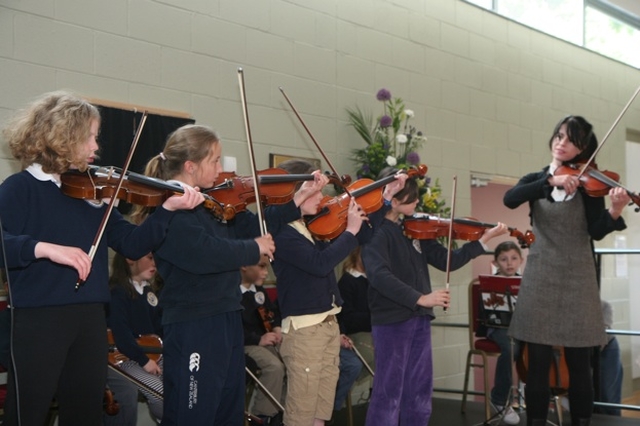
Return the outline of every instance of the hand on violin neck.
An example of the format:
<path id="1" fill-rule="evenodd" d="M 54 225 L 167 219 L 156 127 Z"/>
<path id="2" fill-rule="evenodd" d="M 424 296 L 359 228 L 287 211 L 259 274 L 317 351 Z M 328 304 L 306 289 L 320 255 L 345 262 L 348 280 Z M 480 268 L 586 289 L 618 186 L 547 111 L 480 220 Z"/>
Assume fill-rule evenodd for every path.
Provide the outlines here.
<path id="1" fill-rule="evenodd" d="M 168 198 L 162 205 L 167 211 L 184 210 L 191 210 L 205 201 L 204 196 L 199 191 L 192 187 L 187 185 L 183 185 L 184 193 L 175 195 Z"/>
<path id="2" fill-rule="evenodd" d="M 318 170 L 317 170 L 312 173 L 314 177 L 314 181 L 306 181 L 302 184 L 300 188 L 295 194 L 293 198 L 296 207 L 301 207 L 299 206 L 310 197 L 321 191 L 329 182 L 329 178 L 324 174 Z"/>
<path id="3" fill-rule="evenodd" d="M 610 188 L 609 194 L 611 201 L 611 205 L 608 211 L 611 216 L 614 220 L 618 219 L 621 215 L 623 210 L 631 201 L 630 197 L 626 190 L 620 187 Z"/>
<path id="4" fill-rule="evenodd" d="M 367 221 L 369 220 L 365 213 L 362 209 L 360 205 L 356 202 L 355 198 L 351 198 L 349 206 L 346 231 L 352 233 L 354 236 L 357 235 L 361 228 L 363 221 Z"/>
<path id="5" fill-rule="evenodd" d="M 406 180 L 409 178 L 409 175 L 405 173 L 399 172 L 394 176 L 395 180 L 386 185 L 384 189 L 383 196 L 384 200 L 391 201 L 392 197 L 404 188 Z"/>
<path id="6" fill-rule="evenodd" d="M 480 238 L 479 240 L 483 245 L 493 238 L 502 235 L 507 234 L 509 231 L 508 227 L 504 223 L 498 222 L 495 227 L 486 230 Z"/>

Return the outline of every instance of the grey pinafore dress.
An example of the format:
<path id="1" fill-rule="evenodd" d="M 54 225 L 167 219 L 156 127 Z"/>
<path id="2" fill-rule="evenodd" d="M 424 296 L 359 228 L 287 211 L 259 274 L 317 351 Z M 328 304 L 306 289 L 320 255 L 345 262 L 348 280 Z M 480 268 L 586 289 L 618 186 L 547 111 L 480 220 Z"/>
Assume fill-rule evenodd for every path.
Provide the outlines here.
<path id="1" fill-rule="evenodd" d="M 581 193 L 566 202 L 551 202 L 545 199 L 533 201 L 532 210 L 533 232 L 536 238 L 529 251 L 515 310 L 509 330 L 509 335 L 521 341 L 557 346 L 574 347 L 586 347 L 602 345 L 607 341 L 602 313 L 594 259 L 587 228 L 586 216 Z"/>

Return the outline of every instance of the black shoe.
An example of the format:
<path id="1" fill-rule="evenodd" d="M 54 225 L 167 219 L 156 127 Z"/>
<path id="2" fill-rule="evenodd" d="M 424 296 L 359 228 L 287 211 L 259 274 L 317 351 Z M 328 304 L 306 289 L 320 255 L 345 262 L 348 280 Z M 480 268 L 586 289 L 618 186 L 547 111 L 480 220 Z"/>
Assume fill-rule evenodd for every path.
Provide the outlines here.
<path id="1" fill-rule="evenodd" d="M 277 414 L 271 417 L 271 420 L 269 424 L 271 426 L 282 426 L 284 425 L 283 420 L 283 412 L 278 412 Z"/>
<path id="2" fill-rule="evenodd" d="M 277 414 L 273 416 L 268 416 L 260 415 L 256 416 L 263 421 L 263 426 L 283 426 L 283 414 L 282 412 L 278 412 Z"/>

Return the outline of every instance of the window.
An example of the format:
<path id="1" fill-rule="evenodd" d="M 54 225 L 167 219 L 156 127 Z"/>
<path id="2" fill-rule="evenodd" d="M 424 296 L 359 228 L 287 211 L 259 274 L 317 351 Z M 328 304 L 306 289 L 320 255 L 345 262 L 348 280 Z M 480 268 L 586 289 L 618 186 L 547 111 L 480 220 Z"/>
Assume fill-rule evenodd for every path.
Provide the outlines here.
<path id="1" fill-rule="evenodd" d="M 613 6 L 607 0 L 463 0 L 489 10 L 530 27 L 636 67 L 640 67 L 640 56 L 637 48 L 640 44 L 640 18 Z"/>
<path id="2" fill-rule="evenodd" d="M 584 46 L 589 49 L 631 65 L 640 69 L 640 56 L 638 46 L 640 46 L 640 30 L 609 15 L 593 7 L 587 7 L 585 11 L 585 23 Z"/>

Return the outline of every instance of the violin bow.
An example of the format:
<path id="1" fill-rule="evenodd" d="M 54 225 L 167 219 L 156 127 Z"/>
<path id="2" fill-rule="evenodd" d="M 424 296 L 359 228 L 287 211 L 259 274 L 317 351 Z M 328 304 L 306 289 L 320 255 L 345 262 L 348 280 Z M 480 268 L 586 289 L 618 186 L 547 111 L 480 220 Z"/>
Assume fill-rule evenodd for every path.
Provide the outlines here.
<path id="1" fill-rule="evenodd" d="M 456 190 L 457 186 L 457 176 L 454 174 L 453 179 L 451 216 L 448 235 L 447 253 L 446 270 L 446 290 L 449 290 L 450 284 L 451 260 L 452 251 L 453 235 L 453 228 L 455 213 Z M 447 307 L 444 307 L 444 312 L 447 313 Z"/>
<path id="2" fill-rule="evenodd" d="M 329 167 L 336 176 L 341 176 L 340 179 L 344 182 L 344 177 L 339 174 L 336 169 L 326 155 L 301 116 L 281 86 L 279 89 L 294 113 L 309 136 L 322 156 Z M 343 186 L 343 188 L 349 197 L 353 198 L 352 194 L 351 194 L 346 186 Z"/>
<path id="3" fill-rule="evenodd" d="M 137 129 L 124 165 L 115 190 L 112 196 L 93 241 L 88 254 L 92 262 L 94 258 L 103 235 L 118 194 L 122 187 L 123 182 L 139 140 L 148 116 L 148 111 L 145 110 Z M 79 279 L 76 283 L 75 290 L 76 291 L 84 284 L 84 280 Z"/>
<path id="4" fill-rule="evenodd" d="M 615 120 L 592 155 L 582 168 L 578 176 L 578 181 L 583 175 L 589 166 L 593 161 L 598 153 L 613 131 L 634 100 L 640 92 L 640 84 L 625 106 Z"/>
<path id="5" fill-rule="evenodd" d="M 275 405 L 279 408 L 280 411 L 284 412 L 285 410 L 284 408 L 278 400 L 274 397 L 260 380 L 253 374 L 249 368 L 245 366 L 245 370 L 247 374 L 248 374 L 271 401 Z"/>
<path id="6" fill-rule="evenodd" d="M 250 128 L 244 81 L 244 73 L 242 67 L 238 67 L 238 77 L 243 113 L 246 135 L 248 146 L 254 190 L 254 194 L 256 198 L 258 220 L 259 220 L 261 235 L 264 236 L 268 233 L 264 216 L 264 212 L 258 183 L 253 145 Z"/>
<path id="7" fill-rule="evenodd" d="M 353 341 L 351 341 L 353 351 L 360 360 L 364 366 L 371 375 L 373 377 L 376 375 L 371 367 L 364 358 L 359 351 Z"/>

